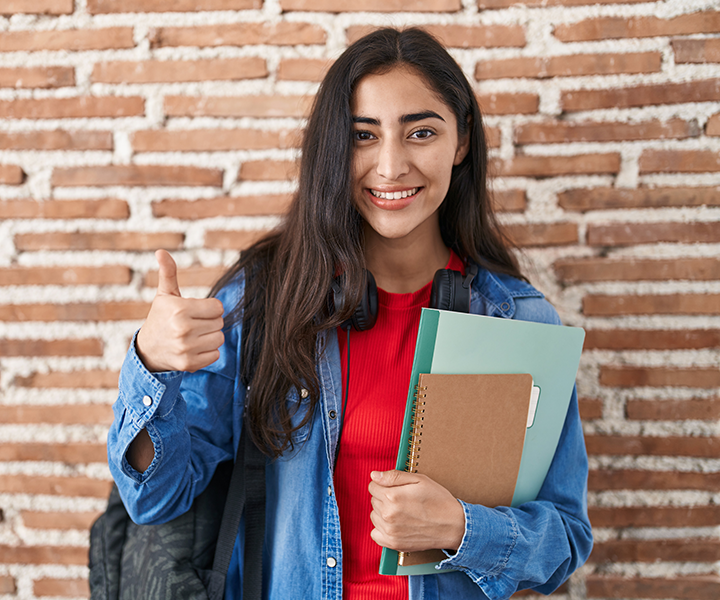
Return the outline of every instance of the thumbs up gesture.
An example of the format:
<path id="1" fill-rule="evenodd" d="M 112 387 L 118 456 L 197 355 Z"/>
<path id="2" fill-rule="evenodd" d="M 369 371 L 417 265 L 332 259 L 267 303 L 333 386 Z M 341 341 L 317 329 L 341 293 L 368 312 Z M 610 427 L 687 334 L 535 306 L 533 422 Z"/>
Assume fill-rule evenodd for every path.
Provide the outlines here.
<path id="1" fill-rule="evenodd" d="M 177 370 L 192 372 L 210 365 L 219 358 L 219 347 L 224 343 L 223 326 L 223 305 L 217 298 L 194 299 L 182 298 L 177 280 L 177 268 L 175 262 L 169 253 L 164 250 L 158 250 L 155 255 L 159 266 L 159 276 L 157 292 L 146 320 L 139 331 L 136 342 L 137 353 L 149 371 L 154 372 Z"/>

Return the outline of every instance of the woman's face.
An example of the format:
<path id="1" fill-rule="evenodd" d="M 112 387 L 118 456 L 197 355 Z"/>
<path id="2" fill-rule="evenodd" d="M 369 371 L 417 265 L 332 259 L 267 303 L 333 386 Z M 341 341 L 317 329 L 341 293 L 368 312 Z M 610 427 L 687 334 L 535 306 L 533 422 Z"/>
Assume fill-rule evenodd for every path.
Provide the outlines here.
<path id="1" fill-rule="evenodd" d="M 458 140 L 456 115 L 450 109 L 414 70 L 401 66 L 383 74 L 369 75 L 362 79 L 356 89 L 351 107 L 354 122 L 353 177 L 354 203 L 365 221 L 366 238 L 374 235 L 390 240 L 439 235 L 438 210 L 446 195 L 450 184 L 452 167 L 462 161 L 468 150 L 468 139 Z"/>

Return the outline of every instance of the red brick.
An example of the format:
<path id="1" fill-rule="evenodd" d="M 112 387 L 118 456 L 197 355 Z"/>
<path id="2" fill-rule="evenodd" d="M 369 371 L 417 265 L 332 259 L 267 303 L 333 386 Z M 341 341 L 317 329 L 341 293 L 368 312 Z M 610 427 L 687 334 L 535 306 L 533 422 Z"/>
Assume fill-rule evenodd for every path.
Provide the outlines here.
<path id="1" fill-rule="evenodd" d="M 298 174 L 298 164 L 294 161 L 257 160 L 244 162 L 239 169 L 238 180 L 266 181 L 279 180 L 292 180 L 297 178 Z"/>
<path id="2" fill-rule="evenodd" d="M 157 233 L 148 233 L 117 231 L 107 231 L 105 232 L 50 232 L 38 234 L 19 234 L 15 236 L 15 244 L 17 249 L 23 251 L 52 250 L 93 250 L 134 251 L 150 251 L 162 248 L 171 250 L 181 248 L 184 238 L 183 234 L 171 232 Z"/>
<path id="3" fill-rule="evenodd" d="M 656 387 L 673 386 L 711 389 L 720 386 L 720 371 L 716 368 L 666 368 L 619 366 L 615 367 L 606 365 L 601 367 L 599 381 L 601 385 L 608 387 Z"/>
<path id="4" fill-rule="evenodd" d="M 299 130 L 285 130 L 273 131 L 254 129 L 194 129 L 190 130 L 156 130 L 138 131 L 132 135 L 132 145 L 137 152 L 182 152 L 246 150 L 282 148 L 283 149 L 300 147 L 301 137 Z"/>
<path id="5" fill-rule="evenodd" d="M 506 226 L 505 230 L 513 243 L 521 247 L 542 246 L 549 246 L 568 245 L 577 243 L 578 239 L 577 225 L 575 223 L 566 222 L 562 223 L 540 223 L 514 224 Z"/>
<path id="6" fill-rule="evenodd" d="M 107 117 L 112 118 L 140 116 L 144 116 L 144 99 L 140 97 L 129 96 L 105 97 L 85 97 L 33 99 L 23 99 L 0 101 L 0 118 L 19 119 L 43 119 Z"/>
<path id="7" fill-rule="evenodd" d="M 462 8 L 461 0 L 280 0 L 280 4 L 283 11 L 316 11 L 336 13 L 361 11 L 378 12 L 456 12 Z"/>
<path id="8" fill-rule="evenodd" d="M 602 90 L 584 90 L 562 91 L 561 96 L 561 105 L 563 110 L 568 112 L 608 108 L 625 108 L 655 105 L 700 102 L 707 102 L 720 100 L 720 79 L 701 80 L 684 83 L 670 83 L 643 85 L 633 87 L 617 88 Z"/>
<path id="9" fill-rule="evenodd" d="M 685 172 L 699 173 L 708 171 L 715 172 L 720 171 L 720 156 L 717 152 L 709 150 L 689 150 L 685 151 L 675 150 L 644 150 L 640 156 L 639 173 L 662 173 Z"/>
<path id="10" fill-rule="evenodd" d="M 481 111 L 483 115 L 501 115 L 524 114 L 534 114 L 538 112 L 539 106 L 539 95 L 531 93 L 510 93 L 501 92 L 497 93 L 487 93 L 479 94 L 477 98 Z"/>
<path id="11" fill-rule="evenodd" d="M 42 130 L 38 131 L 10 132 L 0 133 L 0 149 L 15 150 L 113 150 L 113 136 L 111 132 L 103 131 L 88 131 L 82 130 L 74 131 L 52 130 L 54 131 Z"/>
<path id="12" fill-rule="evenodd" d="M 590 316 L 607 316 L 655 314 L 690 314 L 694 315 L 715 314 L 720 314 L 720 294 L 669 294 L 647 295 L 598 295 L 587 295 L 583 300 L 583 314 Z M 673 332 L 679 336 L 680 332 Z"/>
<path id="13" fill-rule="evenodd" d="M 25 178 L 25 175 L 21 167 L 14 165 L 0 165 L 0 184 L 9 185 L 19 185 L 23 183 Z"/>
<path id="14" fill-rule="evenodd" d="M 589 560 L 594 563 L 611 562 L 651 562 L 660 561 L 683 562 L 712 562 L 720 560 L 720 540 L 700 539 L 661 539 L 645 540 L 623 539 L 621 540 L 609 540 L 595 544 Z"/>
<path id="15" fill-rule="evenodd" d="M 178 96 L 165 96 L 164 110 L 168 116 L 201 116 L 224 117 L 303 117 L 308 116 L 313 97 L 309 96 L 259 95 L 255 96 L 222 96 L 208 97 Z"/>
<path id="16" fill-rule="evenodd" d="M 662 260 L 642 259 L 621 259 L 589 258 L 587 259 L 564 259 L 557 261 L 554 265 L 555 272 L 559 279 L 566 283 L 572 283 L 602 281 L 684 280 L 704 281 L 711 280 L 720 280 L 720 259 L 714 258 L 687 258 Z"/>
<path id="17" fill-rule="evenodd" d="M 484 126 L 486 141 L 489 148 L 499 148 L 501 144 L 501 130 L 497 127 L 492 127 Z"/>
<path id="18" fill-rule="evenodd" d="M 628 399 L 626 406 L 626 418 L 632 420 L 665 420 L 669 421 L 684 420 L 715 420 L 720 419 L 720 398 L 699 398 L 686 400 L 642 400 Z"/>
<path id="19" fill-rule="evenodd" d="M 99 63 L 95 65 L 91 78 L 93 82 L 102 83 L 158 83 L 226 80 L 241 80 L 266 77 L 268 74 L 266 61 L 259 57 L 241 57 L 229 59 L 209 59 L 189 61 L 155 60 L 148 60 L 140 62 L 122 61 Z"/>
<path id="20" fill-rule="evenodd" d="M 589 471 L 588 488 L 593 491 L 624 490 L 699 490 L 716 492 L 720 491 L 720 473 L 689 472 L 675 471 L 657 471 L 600 469 Z"/>
<path id="21" fill-rule="evenodd" d="M 9 575 L 0 575 L 0 594 L 16 594 L 17 590 L 15 579 Z"/>
<path id="22" fill-rule="evenodd" d="M 44 461 L 63 462 L 71 464 L 81 464 L 95 462 L 106 462 L 107 458 L 106 444 L 88 443 L 78 443 L 66 442 L 61 444 L 53 443 L 38 443 L 24 442 L 22 443 L 0 443 L 0 460 L 7 461 Z"/>
<path id="23" fill-rule="evenodd" d="M 111 424 L 113 417 L 112 408 L 108 405 L 94 404 L 50 405 L 49 406 L 37 405 L 0 405 L 0 423 L 11 424 L 45 423 L 56 424 L 87 424 L 91 425 L 100 424 Z M 118 373 L 109 371 L 99 372 L 103 374 L 107 373 L 105 379 L 112 380 L 114 384 L 107 385 L 103 382 L 93 381 L 89 386 L 86 379 L 93 372 L 84 372 L 80 371 L 69 373 L 49 373 L 45 374 L 37 373 L 28 377 L 14 379 L 13 385 L 23 387 L 46 388 L 116 388 L 118 383 Z M 63 376 L 60 381 L 53 381 L 58 375 Z"/>
<path id="24" fill-rule="evenodd" d="M 92 338 L 86 339 L 35 340 L 31 339 L 9 339 L 5 338 L 0 346 L 0 357 L 29 356 L 103 356 L 103 344 L 101 340 Z"/>
<path id="25" fill-rule="evenodd" d="M 39 597 L 49 596 L 56 597 L 79 597 L 90 598 L 90 590 L 88 580 L 84 579 L 70 579 L 42 578 L 34 582 L 33 593 Z"/>
<path id="26" fill-rule="evenodd" d="M 49 267 L 16 267 L 0 268 L 0 286 L 10 285 L 127 285 L 131 280 L 132 274 L 128 267 L 120 265 L 109 265 L 101 267 L 67 266 Z"/>
<path id="27" fill-rule="evenodd" d="M 476 64 L 475 75 L 476 80 L 511 78 L 543 78 L 594 75 L 647 73 L 660 71 L 662 59 L 661 52 L 646 52 L 644 53 L 616 53 L 566 55 L 543 57 L 522 57 L 492 60 L 482 60 Z"/>
<path id="28" fill-rule="evenodd" d="M 127 219 L 129 215 L 129 208 L 127 203 L 122 200 L 107 199 L 109 200 L 48 200 L 44 201 L 26 200 L 0 200 L 0 219 L 7 219 L 16 218 L 29 219 L 41 218 L 54 219 L 97 218 L 102 219 Z"/>
<path id="29" fill-rule="evenodd" d="M 591 574 L 586 577 L 587 598 L 640 598 L 648 600 L 653 599 L 698 600 L 717 600 L 720 596 L 720 578 L 713 575 L 696 575 L 673 578 L 646 578 L 600 575 Z"/>
<path id="30" fill-rule="evenodd" d="M 694 206 L 720 206 L 720 191 L 715 187 L 663 187 L 659 188 L 647 188 L 631 189 L 609 188 L 573 189 L 558 194 L 558 203 L 564 210 L 583 212 L 593 210 L 632 208 L 648 208 Z"/>
<path id="31" fill-rule="evenodd" d="M 421 28 L 438 38 L 446 47 L 469 48 L 498 47 L 524 47 L 526 43 L 524 28 L 517 25 L 434 25 L 428 24 Z M 357 25 L 348 27 L 346 33 L 348 44 L 352 43 L 367 34 L 377 29 L 374 25 Z"/>
<path id="32" fill-rule="evenodd" d="M 558 39 L 565 42 L 580 41 L 597 41 L 620 38 L 650 37 L 720 32 L 720 12 L 714 11 L 687 14 L 668 19 L 663 19 L 655 17 L 605 17 L 589 19 L 570 24 L 561 24 L 555 27 L 554 34 Z"/>
<path id="33" fill-rule="evenodd" d="M 51 476 L 47 477 L 34 475 L 5 475 L 0 480 L 0 493 L 19 494 L 36 494 L 75 497 L 89 497 L 106 499 L 110 493 L 112 482 L 84 477 L 65 477 Z"/>
<path id="34" fill-rule="evenodd" d="M 277 45 L 292 45 L 325 44 L 327 37 L 325 30 L 316 24 L 297 22 L 280 22 L 275 24 L 265 23 L 236 23 L 224 25 L 217 25 L 190 27 L 161 27 L 150 30 L 150 44 L 151 48 L 164 47 L 186 46 L 203 47 L 228 46 L 240 46 L 264 44 Z"/>
<path id="35" fill-rule="evenodd" d="M 720 113 L 711 116 L 706 125 L 706 135 L 711 136 L 720 136 Z"/>
<path id="36" fill-rule="evenodd" d="M 262 7 L 262 0 L 88 0 L 87 6 L 90 14 L 115 13 L 180 12 L 213 11 L 257 9 Z"/>
<path id="37" fill-rule="evenodd" d="M 676 63 L 716 63 L 720 62 L 720 39 L 716 38 L 712 39 L 677 39 L 671 41 Z"/>
<path id="38" fill-rule="evenodd" d="M 589 515 L 593 527 L 692 527 L 715 526 L 720 522 L 720 506 L 712 505 L 711 506 L 655 507 L 644 506 L 640 507 L 589 507 Z"/>
<path id="39" fill-rule="evenodd" d="M 74 6 L 74 0 L 4 0 L 0 6 L 0 14 L 8 15 L 17 14 L 46 14 L 51 15 L 72 14 Z"/>
<path id="40" fill-rule="evenodd" d="M 16 546 L 0 545 L 0 563 L 9 564 L 32 565 L 43 564 L 87 565 L 87 548 L 74 546 Z"/>
<path id="41" fill-rule="evenodd" d="M 582 420 L 589 420 L 600 419 L 603 415 L 603 405 L 602 400 L 586 398 L 579 398 L 579 411 Z"/>
<path id="42" fill-rule="evenodd" d="M 588 455 L 616 455 L 635 456 L 650 455 L 673 456 L 686 456 L 710 458 L 720 458 L 720 438 L 710 437 L 652 437 L 609 435 L 586 435 L 585 439 Z"/>
<path id="43" fill-rule="evenodd" d="M 102 514 L 100 511 L 84 512 L 48 512 L 26 511 L 20 512 L 24 527 L 40 529 L 79 530 L 87 531 L 95 520 Z"/>
<path id="44" fill-rule="evenodd" d="M 277 80 L 310 81 L 316 82 L 322 80 L 333 61 L 328 59 L 294 58 L 289 58 L 285 59 L 281 59 L 277 71 Z"/>
<path id="45" fill-rule="evenodd" d="M 519 5 L 522 5 L 533 8 L 544 8 L 550 6 L 582 6 L 586 5 L 597 4 L 599 0 L 477 0 L 478 8 L 482 10 L 507 8 Z M 642 2 L 645 0 L 602 0 L 602 4 L 615 4 L 619 3 L 628 4 Z"/>
<path id="46" fill-rule="evenodd" d="M 186 186 L 203 186 L 222 187 L 223 170 L 184 166 L 136 165 L 121 166 L 113 165 L 111 166 L 95 166 L 54 168 L 52 178 L 52 185 L 57 186 Z"/>
<path id="47" fill-rule="evenodd" d="M 74 29 L 39 31 L 6 31 L 0 32 L 0 52 L 52 50 L 81 51 L 86 50 L 127 49 L 135 47 L 132 27 L 111 27 L 99 29 Z"/>
<path id="48" fill-rule="evenodd" d="M 674 330 L 616 329 L 591 329 L 586 331 L 584 349 L 610 349 L 614 350 L 629 349 L 648 349 L 652 350 L 687 349 L 720 348 L 720 330 L 716 329 Z M 718 304 L 720 309 L 720 295 Z"/>
<path id="49" fill-rule="evenodd" d="M 221 266 L 213 267 L 198 266 L 184 269 L 180 268 L 177 274 L 179 287 L 210 287 L 225 273 L 227 269 Z M 143 279 L 143 286 L 148 287 L 156 288 L 158 284 L 158 271 L 149 271 Z"/>
<path id="50" fill-rule="evenodd" d="M 587 231 L 587 244 L 591 246 L 622 246 L 653 243 L 720 243 L 720 227 L 717 222 L 700 222 L 694 223 L 674 222 L 672 223 L 621 223 L 609 225 L 589 225 Z"/>
<path id="51" fill-rule="evenodd" d="M 152 208 L 154 217 L 167 217 L 192 220 L 222 216 L 258 215 L 272 215 L 285 213 L 291 199 L 291 195 L 283 194 L 276 195 L 224 197 L 198 200 L 164 200 L 153 203 Z"/>
<path id="52" fill-rule="evenodd" d="M 237 250 L 242 250 L 248 247 L 261 237 L 267 233 L 267 231 L 261 230 L 235 231 L 224 231 L 212 230 L 206 232 L 204 246 L 207 248 Z"/>
<path id="53" fill-rule="evenodd" d="M 6 87 L 13 88 L 54 88 L 71 86 L 75 86 L 75 75 L 74 68 L 68 67 L 53 66 L 51 67 L 30 67 L 8 68 L 0 68 L 0 88 Z"/>
<path id="54" fill-rule="evenodd" d="M 614 174 L 620 171 L 620 155 L 616 153 L 604 153 L 602 154 L 587 154 L 576 156 L 550 156 L 520 155 L 508 160 L 491 160 L 490 171 L 494 176 L 505 176 L 509 177 L 516 176 L 541 178 L 566 175 L 585 174 L 604 174 L 609 173 Z"/>
<path id="55" fill-rule="evenodd" d="M 150 306 L 149 303 L 138 301 L 127 301 L 125 302 L 50 304 L 0 304 L 0 321 L 16 321 L 20 322 L 31 321 L 49 322 L 60 321 L 96 321 L 143 320 L 147 315 Z"/>
<path id="56" fill-rule="evenodd" d="M 641 140 L 652 139 L 682 139 L 690 137 L 697 137 L 702 133 L 696 121 L 687 121 L 683 119 L 675 118 L 664 122 L 657 120 L 635 123 L 601 122 L 580 122 L 552 121 L 529 123 L 518 126 L 515 131 L 516 144 L 561 143 L 589 141 L 596 142 Z"/>
<path id="57" fill-rule="evenodd" d="M 499 191 L 495 190 L 492 195 L 494 210 L 502 212 L 523 212 L 527 206 L 526 194 L 524 190 L 505 190 Z"/>

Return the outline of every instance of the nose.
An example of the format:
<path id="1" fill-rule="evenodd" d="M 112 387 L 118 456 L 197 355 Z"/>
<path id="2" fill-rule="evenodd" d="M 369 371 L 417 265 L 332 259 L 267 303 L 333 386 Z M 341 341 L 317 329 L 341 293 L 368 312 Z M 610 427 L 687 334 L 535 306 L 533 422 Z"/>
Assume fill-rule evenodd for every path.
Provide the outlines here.
<path id="1" fill-rule="evenodd" d="M 379 142 L 378 149 L 376 171 L 382 178 L 392 181 L 396 181 L 409 172 L 409 159 L 406 149 L 402 143 L 390 137 L 386 137 Z"/>

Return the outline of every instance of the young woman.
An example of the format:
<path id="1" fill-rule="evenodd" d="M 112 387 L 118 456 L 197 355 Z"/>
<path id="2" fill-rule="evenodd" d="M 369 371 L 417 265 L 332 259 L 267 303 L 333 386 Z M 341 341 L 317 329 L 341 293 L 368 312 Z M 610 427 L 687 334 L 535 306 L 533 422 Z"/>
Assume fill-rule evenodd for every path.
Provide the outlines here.
<path id="1" fill-rule="evenodd" d="M 551 593 L 586 559 L 593 544 L 586 509 L 587 462 L 574 392 L 554 461 L 538 499 L 516 508 L 464 504 L 428 477 L 393 470 L 421 308 L 430 303 L 431 281 L 440 268 L 473 275 L 469 311 L 490 316 L 560 323 L 554 310 L 522 276 L 495 223 L 486 186 L 486 146 L 480 113 L 472 90 L 459 67 L 437 41 L 422 31 L 383 29 L 358 40 L 334 63 L 321 85 L 305 132 L 298 192 L 281 227 L 249 249 L 215 287 L 212 299 L 192 300 L 180 298 L 172 257 L 159 250 L 160 282 L 150 313 L 130 348 L 120 376 L 120 394 L 108 442 L 111 469 L 132 519 L 144 523 L 165 522 L 183 513 L 206 486 L 217 464 L 235 456 L 245 418 L 259 447 L 268 455 L 263 594 L 271 599 L 423 599 L 506 598 L 522 587 Z M 440 566 L 455 571 L 427 576 L 395 577 L 377 575 L 381 545 L 406 552 L 441 547 L 448 557 Z M 376 279 L 379 308 L 375 325 L 362 331 L 345 327 L 369 287 L 366 268 Z M 243 568 L 237 545 L 228 576 L 226 598 L 239 598 Z M 240 360 L 241 348 L 254 366 L 252 374 Z"/>

